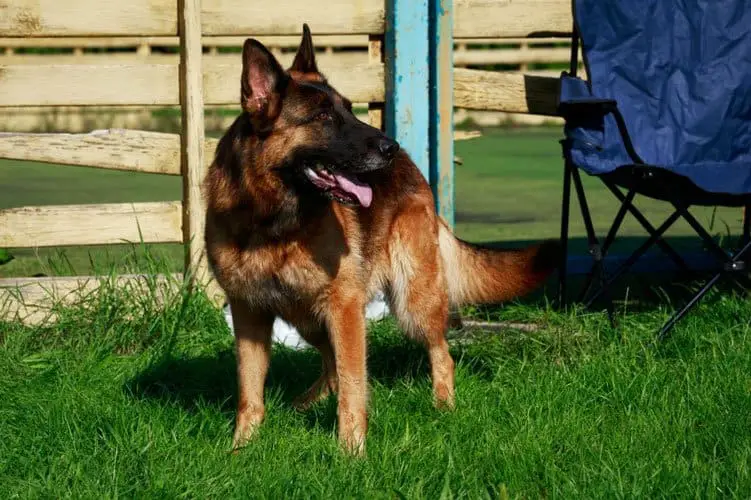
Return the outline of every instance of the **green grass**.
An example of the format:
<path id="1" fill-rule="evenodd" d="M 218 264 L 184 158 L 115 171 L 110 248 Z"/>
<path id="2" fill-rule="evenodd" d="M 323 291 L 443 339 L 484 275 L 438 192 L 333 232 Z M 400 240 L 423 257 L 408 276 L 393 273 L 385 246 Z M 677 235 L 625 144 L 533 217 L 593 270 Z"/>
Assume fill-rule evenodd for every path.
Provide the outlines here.
<path id="1" fill-rule="evenodd" d="M 657 351 L 643 350 L 666 313 L 654 308 L 621 316 L 621 337 L 609 328 L 602 314 L 558 314 L 542 305 L 515 305 L 488 313 L 495 319 L 534 321 L 541 326 L 540 331 L 479 335 L 473 344 L 454 343 L 452 353 L 457 362 L 457 409 L 449 413 L 432 408 L 428 365 L 423 349 L 404 339 L 390 319 L 370 326 L 369 359 L 371 394 L 367 458 L 353 461 L 339 453 L 335 437 L 336 404 L 332 398 L 303 413 L 293 410 L 289 401 L 317 378 L 320 361 L 315 353 L 275 347 L 267 390 L 267 420 L 258 437 L 238 455 L 228 454 L 233 425 L 235 384 L 233 342 L 221 315 L 201 295 L 177 294 L 164 310 L 155 309 L 149 293 L 108 289 L 86 300 L 86 307 L 60 309 L 57 324 L 35 328 L 0 322 L 0 498 L 180 498 L 661 498 L 748 498 L 751 493 L 751 307 L 746 300 L 715 296 L 677 328 L 674 338 Z"/>
<path id="2" fill-rule="evenodd" d="M 456 153 L 465 164 L 456 166 L 456 215 L 458 236 L 477 241 L 509 241 L 532 240 L 559 236 L 563 172 L 560 144 L 561 132 L 557 127 L 535 129 L 486 129 L 482 138 L 456 143 Z M 599 180 L 581 173 L 595 227 L 604 236 L 619 206 L 612 195 Z M 739 234 L 742 214 L 742 210 L 723 208 L 716 211 L 714 231 L 719 234 Z M 671 212 L 667 203 L 637 197 L 636 204 L 655 225 L 659 225 Z M 572 194 L 571 219 L 571 235 L 580 238 L 586 235 L 576 199 Z M 641 236 L 645 234 L 640 225 L 630 216 L 625 219 L 622 234 L 627 237 Z M 697 208 L 692 211 L 702 223 L 710 223 L 714 211 L 710 208 Z M 667 234 L 677 237 L 692 235 L 690 227 L 681 221 Z"/>
<path id="3" fill-rule="evenodd" d="M 495 241 L 518 242 L 558 236 L 561 205 L 562 166 L 559 144 L 560 132 L 556 127 L 535 129 L 486 129 L 482 138 L 456 143 L 456 151 L 465 163 L 456 167 L 457 232 L 460 237 L 473 241 Z M 0 209 L 21 206 L 75 203 L 104 203 L 175 200 L 181 198 L 180 179 L 176 177 L 5 160 L 0 160 Z M 26 276 L 42 273 L 50 275 L 90 274 L 92 260 L 103 264 L 105 268 L 122 268 L 130 252 L 128 245 L 120 246 L 52 249 L 13 249 L 14 261 L 0 268 L 0 276 Z M 618 208 L 612 196 L 596 179 L 584 178 L 596 227 L 603 235 Z M 713 232 L 719 235 L 739 234 L 742 213 L 739 209 L 719 209 L 715 215 Z M 667 204 L 641 199 L 638 204 L 649 218 L 658 224 L 669 214 Z M 572 207 L 572 233 L 575 251 L 582 252 L 586 249 L 583 225 L 575 203 Z M 627 217 L 620 242 L 621 247 L 634 247 L 635 237 L 644 234 L 636 222 Z M 182 257 L 181 245 L 158 245 L 157 250 L 170 258 L 173 270 L 179 270 Z M 692 234 L 686 223 L 679 222 L 669 235 L 679 239 Z M 711 209 L 701 208 L 693 211 L 700 221 L 707 223 L 714 217 Z M 680 247 L 689 244 L 679 240 Z"/>

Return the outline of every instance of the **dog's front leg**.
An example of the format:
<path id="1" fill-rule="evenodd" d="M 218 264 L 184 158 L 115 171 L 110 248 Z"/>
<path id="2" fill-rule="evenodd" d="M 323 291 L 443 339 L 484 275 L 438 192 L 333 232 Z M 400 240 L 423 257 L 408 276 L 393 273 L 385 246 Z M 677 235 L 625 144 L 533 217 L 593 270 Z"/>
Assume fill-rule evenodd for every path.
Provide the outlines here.
<path id="1" fill-rule="evenodd" d="M 232 312 L 235 334 L 238 386 L 238 398 L 236 426 L 232 448 L 237 449 L 243 446 L 253 435 L 263 421 L 265 412 L 264 403 L 264 385 L 270 360 L 270 345 L 272 334 L 274 316 L 253 310 L 243 301 L 232 300 L 230 304 Z"/>
<path id="2" fill-rule="evenodd" d="M 366 327 L 364 310 L 365 306 L 364 297 L 342 299 L 337 297 L 332 297 L 327 320 L 335 357 L 338 380 L 338 433 L 340 443 L 347 452 L 361 456 L 365 450 L 365 440 L 367 429 L 367 383 L 366 360 Z"/>

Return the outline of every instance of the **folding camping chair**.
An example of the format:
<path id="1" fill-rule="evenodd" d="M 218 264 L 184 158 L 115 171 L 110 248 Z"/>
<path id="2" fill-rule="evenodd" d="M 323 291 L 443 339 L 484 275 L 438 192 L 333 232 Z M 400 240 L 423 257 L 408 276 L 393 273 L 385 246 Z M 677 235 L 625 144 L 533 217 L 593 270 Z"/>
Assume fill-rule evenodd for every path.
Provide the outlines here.
<path id="1" fill-rule="evenodd" d="M 744 258 L 751 245 L 750 231 L 751 199 L 751 7 L 746 0 L 697 1 L 631 0 L 573 0 L 574 27 L 570 71 L 562 73 L 558 109 L 565 120 L 563 148 L 565 163 L 561 233 L 564 249 L 560 275 L 559 301 L 566 306 L 566 267 L 571 183 L 575 187 L 594 264 L 581 298 L 587 307 L 600 298 L 606 298 L 612 322 L 612 302 L 608 296 L 608 288 L 655 244 L 682 270 L 691 270 L 685 260 L 662 237 L 679 218 L 686 220 L 716 259 L 718 268 L 704 286 L 664 324 L 657 337 L 661 340 L 684 315 L 724 277 L 746 291 L 751 285 Z M 688 210 L 693 205 L 745 207 L 743 234 L 737 250 L 731 253 L 721 248 Z M 621 205 L 603 241 L 596 236 L 578 169 L 601 179 Z M 631 213 L 649 234 L 649 238 L 613 272 L 606 272 L 605 258 L 627 213 Z M 652 226 L 634 204 L 636 194 L 670 203 L 675 211 L 659 227 Z M 576 77 L 580 42 L 588 81 Z"/>

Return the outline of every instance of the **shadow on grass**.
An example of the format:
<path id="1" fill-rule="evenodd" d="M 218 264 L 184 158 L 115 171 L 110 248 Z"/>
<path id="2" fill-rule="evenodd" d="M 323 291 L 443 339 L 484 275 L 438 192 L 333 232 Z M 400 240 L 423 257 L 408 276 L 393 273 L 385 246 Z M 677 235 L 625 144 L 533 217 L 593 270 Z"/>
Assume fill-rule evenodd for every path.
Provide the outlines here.
<path id="1" fill-rule="evenodd" d="M 620 274 L 608 288 L 609 293 L 600 297 L 591 307 L 592 311 L 604 310 L 608 295 L 617 306 L 626 308 L 632 312 L 653 312 L 666 306 L 679 308 L 694 296 L 704 283 L 722 268 L 723 264 L 706 248 L 697 236 L 675 236 L 666 238 L 667 243 L 677 251 L 687 262 L 692 271 L 683 271 L 669 258 L 655 246 L 621 274 L 621 265 L 647 238 L 627 236 L 618 238 L 608 254 L 609 261 L 605 263 L 606 278 Z M 593 261 L 587 253 L 587 238 L 574 237 L 569 239 L 570 268 L 578 269 L 580 274 L 568 274 L 567 298 L 569 303 L 582 303 L 584 289 L 588 282 L 588 276 L 580 270 L 591 266 Z M 545 287 L 519 300 L 523 304 L 529 305 L 555 302 L 557 298 L 558 276 L 556 271 Z M 521 248 L 537 242 L 527 240 L 508 242 L 485 242 L 486 246 L 493 248 Z M 726 279 L 722 279 L 715 288 L 723 294 L 739 289 Z M 736 248 L 737 236 L 726 236 L 716 241 L 724 248 L 731 249 Z M 601 278 L 596 274 L 588 296 L 600 288 Z M 577 262 L 572 266 L 572 260 Z"/>
<path id="2" fill-rule="evenodd" d="M 232 416 L 235 410 L 237 389 L 235 352 L 232 348 L 226 348 L 213 355 L 186 357 L 167 356 L 154 362 L 126 384 L 125 390 L 132 398 L 158 401 L 164 404 L 176 404 L 191 413 L 207 406 L 213 407 Z M 422 346 L 404 337 L 389 320 L 374 327 L 378 332 L 370 343 L 368 353 L 368 372 L 371 382 L 389 388 L 414 380 L 422 381 L 428 399 L 430 392 L 430 369 L 426 351 Z M 321 372 L 320 355 L 314 349 L 294 350 L 283 347 L 275 347 L 272 354 L 271 366 L 266 382 L 266 398 L 287 407 L 317 379 Z M 320 427 L 329 430 L 335 428 L 336 416 L 336 397 L 331 397 L 302 413 L 309 428 Z M 485 376 L 492 372 L 479 359 L 477 363 L 470 361 L 467 366 L 477 369 L 478 375 Z M 454 349 L 454 357 L 466 356 L 462 348 L 458 352 Z"/>

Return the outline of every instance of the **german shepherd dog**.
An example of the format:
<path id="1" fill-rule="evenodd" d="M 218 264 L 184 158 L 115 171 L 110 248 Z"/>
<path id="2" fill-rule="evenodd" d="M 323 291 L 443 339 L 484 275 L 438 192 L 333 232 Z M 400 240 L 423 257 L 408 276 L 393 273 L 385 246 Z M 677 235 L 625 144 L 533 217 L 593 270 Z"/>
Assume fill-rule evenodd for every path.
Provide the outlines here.
<path id="1" fill-rule="evenodd" d="M 205 181 L 207 208 L 205 241 L 210 265 L 231 306 L 236 338 L 238 401 L 234 447 L 239 448 L 256 432 L 264 417 L 264 383 L 269 365 L 273 322 L 277 315 L 296 327 L 304 338 L 321 353 L 323 370 L 319 379 L 295 403 L 302 409 L 334 392 L 338 392 L 338 436 L 343 449 L 356 454 L 364 452 L 367 422 L 366 322 L 364 308 L 376 291 L 385 290 L 392 310 L 407 335 L 426 345 L 430 362 L 435 406 L 454 407 L 454 365 L 446 339 L 450 306 L 468 303 L 498 303 L 529 292 L 546 279 L 557 263 L 557 242 L 548 242 L 521 250 L 489 250 L 457 240 L 436 213 L 431 189 L 408 155 L 380 130 L 363 123 L 353 115 L 351 102 L 336 91 L 317 68 L 311 35 L 307 25 L 293 63 L 287 71 L 263 45 L 252 38 L 245 41 L 242 54 L 241 113 L 221 139 Z"/>

